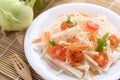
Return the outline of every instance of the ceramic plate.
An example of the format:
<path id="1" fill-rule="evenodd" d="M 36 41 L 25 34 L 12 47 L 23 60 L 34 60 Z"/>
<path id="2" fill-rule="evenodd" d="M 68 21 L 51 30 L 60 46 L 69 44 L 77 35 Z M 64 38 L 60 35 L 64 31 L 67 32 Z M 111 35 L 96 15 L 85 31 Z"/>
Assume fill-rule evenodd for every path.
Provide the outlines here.
<path id="1" fill-rule="evenodd" d="M 76 78 L 68 76 L 68 75 L 64 73 L 60 73 L 62 74 L 55 76 L 57 75 L 55 75 L 57 71 L 48 64 L 45 60 L 40 58 L 41 54 L 34 51 L 34 47 L 35 48 L 37 47 L 31 43 L 33 39 L 37 38 L 39 36 L 40 32 L 45 30 L 47 28 L 51 26 L 56 20 L 56 16 L 61 15 L 59 14 L 64 14 L 74 12 L 83 11 L 87 13 L 93 14 L 97 14 L 98 16 L 98 14 L 105 15 L 109 21 L 119 29 L 120 25 L 120 16 L 119 16 L 115 13 L 110 10 L 100 6 L 86 3 L 72 3 L 68 4 L 64 4 L 59 6 L 57 6 L 46 11 L 39 15 L 33 22 L 28 29 L 25 37 L 24 46 L 25 54 L 29 63 L 35 71 L 45 79 L 48 80 L 77 80 Z M 96 76 L 95 77 L 93 80 L 118 80 L 116 79 L 120 78 L 120 61 L 119 61 L 106 73 L 104 73 L 100 75 Z"/>

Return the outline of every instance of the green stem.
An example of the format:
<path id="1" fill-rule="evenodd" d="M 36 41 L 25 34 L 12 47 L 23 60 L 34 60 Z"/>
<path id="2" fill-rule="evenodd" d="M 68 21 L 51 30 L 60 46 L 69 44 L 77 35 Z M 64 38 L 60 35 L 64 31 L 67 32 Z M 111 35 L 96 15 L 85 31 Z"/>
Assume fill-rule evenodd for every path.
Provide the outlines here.
<path id="1" fill-rule="evenodd" d="M 33 8 L 34 4 L 35 4 L 36 0 L 31 0 L 29 3 L 32 8 Z"/>
<path id="2" fill-rule="evenodd" d="M 25 0 L 25 1 L 28 5 L 29 1 L 29 0 Z"/>

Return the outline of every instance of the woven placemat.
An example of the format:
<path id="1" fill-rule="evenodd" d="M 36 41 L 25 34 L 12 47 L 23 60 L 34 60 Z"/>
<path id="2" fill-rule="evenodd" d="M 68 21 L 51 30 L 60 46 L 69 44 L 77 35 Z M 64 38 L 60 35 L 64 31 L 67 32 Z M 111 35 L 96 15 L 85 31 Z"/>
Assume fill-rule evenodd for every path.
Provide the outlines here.
<path id="1" fill-rule="evenodd" d="M 18 75 L 15 70 L 13 66 L 9 57 L 11 54 L 15 53 L 17 54 L 29 65 L 25 57 L 24 50 L 24 45 L 22 44 L 23 40 L 22 42 L 22 36 L 23 38 L 25 33 L 20 33 L 18 34 L 22 34 L 24 35 L 17 36 L 17 39 L 16 36 L 16 32 L 13 32 L 9 33 L 6 37 L 2 37 L 0 34 L 0 53 L 5 53 L 5 55 L 3 55 L 0 59 L 0 73 L 5 75 L 6 76 L 10 79 L 16 80 L 18 76 Z M 118 14 L 120 15 L 120 2 L 117 0 L 57 0 L 49 7 L 51 7 L 65 3 L 76 2 L 82 2 L 91 3 L 103 6 L 108 8 L 112 10 Z M 39 75 L 29 66 L 32 74 L 33 80 L 42 80 L 43 78 Z M 21 41 L 21 45 L 20 43 Z"/>

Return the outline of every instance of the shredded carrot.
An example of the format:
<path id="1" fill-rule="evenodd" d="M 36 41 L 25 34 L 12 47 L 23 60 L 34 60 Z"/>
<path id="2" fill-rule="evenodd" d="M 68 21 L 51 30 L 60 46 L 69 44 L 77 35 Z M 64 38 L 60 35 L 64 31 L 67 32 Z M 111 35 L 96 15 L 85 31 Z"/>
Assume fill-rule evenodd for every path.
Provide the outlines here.
<path id="1" fill-rule="evenodd" d="M 41 38 L 37 38 L 38 39 L 34 39 L 32 42 L 32 43 L 36 43 L 41 42 Z"/>
<path id="2" fill-rule="evenodd" d="M 97 37 L 94 33 L 93 35 L 94 42 L 93 46 L 94 50 L 96 50 L 97 44 Z"/>
<path id="3" fill-rule="evenodd" d="M 70 61 L 70 57 L 69 57 L 71 53 L 70 53 L 68 49 L 65 54 L 66 54 L 66 57 L 65 62 L 69 62 Z"/>
<path id="4" fill-rule="evenodd" d="M 85 12 L 79 12 L 82 16 L 87 17 L 96 17 L 98 15 L 92 15 Z"/>
<path id="5" fill-rule="evenodd" d="M 95 75 L 90 71 L 92 70 L 88 70 L 91 77 L 94 78 Z"/>
<path id="6" fill-rule="evenodd" d="M 91 32 L 89 38 L 93 43 L 93 50 L 96 50 L 97 44 L 97 38 L 96 34 L 98 33 L 94 32 Z"/>
<path id="7" fill-rule="evenodd" d="M 93 43 L 93 50 L 96 50 L 97 44 L 97 38 L 96 33 L 92 33 L 92 36 L 90 36 L 94 39 L 92 39 Z"/>
<path id="8" fill-rule="evenodd" d="M 75 13 L 70 13 L 72 14 L 67 14 L 70 16 L 75 16 Z"/>
<path id="9" fill-rule="evenodd" d="M 74 67 L 79 66 L 81 64 L 79 63 L 71 62 L 70 65 Z M 81 72 L 82 72 L 82 71 L 81 70 Z"/>
<path id="10" fill-rule="evenodd" d="M 81 15 L 87 17 L 92 16 L 89 14 L 84 12 L 80 12 Z"/>
<path id="11" fill-rule="evenodd" d="M 75 45 L 71 45 L 69 46 L 65 46 L 65 48 L 68 48 L 66 49 L 76 51 L 80 50 L 85 49 L 90 47 L 87 45 L 77 45 L 73 46 Z"/>
<path id="12" fill-rule="evenodd" d="M 68 42 L 73 43 L 77 41 L 78 39 L 74 37 L 70 39 L 68 39 Z"/>
<path id="13" fill-rule="evenodd" d="M 49 39 L 50 41 L 51 34 L 50 36 L 50 32 L 45 32 L 43 34 L 45 42 L 46 41 L 47 43 Z M 39 38 L 35 39 L 31 42 L 33 43 L 37 43 L 42 41 L 44 39 Z"/>
<path id="14" fill-rule="evenodd" d="M 45 40 L 46 41 L 50 40 L 51 37 L 50 32 L 44 32 L 44 36 Z"/>
<path id="15" fill-rule="evenodd" d="M 111 67 L 116 63 L 114 62 L 109 66 Z"/>

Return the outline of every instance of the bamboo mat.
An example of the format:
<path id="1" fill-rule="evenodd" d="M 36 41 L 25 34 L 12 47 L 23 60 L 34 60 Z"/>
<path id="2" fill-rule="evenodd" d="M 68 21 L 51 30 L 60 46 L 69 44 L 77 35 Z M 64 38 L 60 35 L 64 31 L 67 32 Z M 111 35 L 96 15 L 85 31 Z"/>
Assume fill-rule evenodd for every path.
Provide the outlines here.
<path id="1" fill-rule="evenodd" d="M 14 53 L 18 54 L 25 62 L 29 65 L 25 57 L 24 50 L 24 45 L 19 43 L 19 41 L 22 42 L 21 36 L 18 36 L 19 39 L 17 41 L 16 36 L 16 32 L 12 32 L 10 33 L 5 37 L 1 37 L 1 34 L 0 37 L 0 53 L 5 53 L 5 55 L 3 55 L 0 59 L 0 73 L 4 75 L 6 76 L 4 76 L 0 75 L 0 80 L 16 80 L 18 76 L 18 75 L 15 70 L 10 60 L 9 56 Z M 118 14 L 120 15 L 120 1 L 116 0 L 57 0 L 49 7 L 52 7 L 60 4 L 74 2 L 82 2 L 91 3 L 103 6 L 108 8 L 112 10 Z M 39 75 L 29 66 L 32 74 L 33 80 L 43 80 L 43 78 Z M 23 34 L 22 36 L 24 36 Z M 2 78 L 3 77 L 5 78 Z"/>

